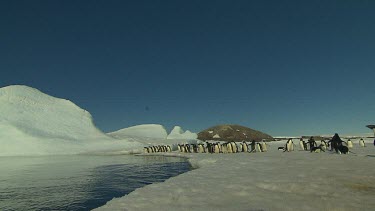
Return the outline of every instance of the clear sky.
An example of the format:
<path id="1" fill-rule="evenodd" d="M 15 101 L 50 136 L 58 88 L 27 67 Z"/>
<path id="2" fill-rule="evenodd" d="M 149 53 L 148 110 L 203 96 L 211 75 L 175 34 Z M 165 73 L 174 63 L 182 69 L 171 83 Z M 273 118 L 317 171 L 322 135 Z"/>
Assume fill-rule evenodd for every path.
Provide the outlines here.
<path id="1" fill-rule="evenodd" d="M 0 2 L 0 86 L 23 84 L 36 88 L 52 96 L 68 99 L 91 113 L 97 126 L 107 132 L 139 124 L 153 123 L 162 124 L 169 130 L 175 125 L 197 132 L 214 125 L 232 123 L 247 126 L 276 136 L 289 135 L 332 134 L 336 132 L 343 134 L 358 134 L 372 132 L 364 126 L 375 122 L 375 1 L 331 0 L 312 1 L 292 0 L 285 1 L 273 0 L 256 1 L 246 0 L 227 1 L 193 0 L 115 0 L 82 0 L 78 1 L 66 0 L 5 0 Z"/>

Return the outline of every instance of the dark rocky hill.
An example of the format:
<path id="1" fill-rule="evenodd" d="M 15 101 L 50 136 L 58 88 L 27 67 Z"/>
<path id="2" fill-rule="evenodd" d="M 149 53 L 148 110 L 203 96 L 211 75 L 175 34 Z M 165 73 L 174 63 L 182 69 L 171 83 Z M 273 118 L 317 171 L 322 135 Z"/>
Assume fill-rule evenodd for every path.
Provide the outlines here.
<path id="1" fill-rule="evenodd" d="M 265 133 L 246 127 L 238 125 L 216 125 L 218 126 L 211 127 L 202 131 L 198 133 L 198 139 L 203 141 L 208 140 L 229 141 L 253 141 L 251 140 L 259 141 L 263 139 L 271 140 L 274 138 L 273 137 Z"/>

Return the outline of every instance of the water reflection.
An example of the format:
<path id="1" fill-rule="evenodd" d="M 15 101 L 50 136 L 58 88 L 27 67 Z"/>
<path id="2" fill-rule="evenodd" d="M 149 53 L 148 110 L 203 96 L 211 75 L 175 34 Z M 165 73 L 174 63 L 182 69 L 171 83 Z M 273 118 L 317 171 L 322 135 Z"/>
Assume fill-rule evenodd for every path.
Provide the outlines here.
<path id="1" fill-rule="evenodd" d="M 102 205 L 114 197 L 119 197 L 127 194 L 135 189 L 151 183 L 161 182 L 170 177 L 180 174 L 189 170 L 190 166 L 185 160 L 181 158 L 154 156 L 148 156 L 146 157 L 125 155 L 127 156 L 52 156 L 30 157 L 6 157 L 0 158 L 0 210 L 88 210 Z"/>

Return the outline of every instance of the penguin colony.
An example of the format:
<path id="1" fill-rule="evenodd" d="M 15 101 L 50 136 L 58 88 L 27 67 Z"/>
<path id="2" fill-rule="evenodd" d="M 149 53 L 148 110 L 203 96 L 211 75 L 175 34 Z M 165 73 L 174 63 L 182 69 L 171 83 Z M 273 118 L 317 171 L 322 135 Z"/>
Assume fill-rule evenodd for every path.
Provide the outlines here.
<path id="1" fill-rule="evenodd" d="M 178 144 L 177 148 L 179 152 L 184 153 L 232 153 L 247 152 L 251 153 L 258 152 L 267 152 L 267 145 L 264 141 L 256 143 L 254 142 L 248 143 L 244 141 L 240 143 L 237 143 L 233 141 L 232 142 L 220 143 L 221 142 L 211 143 L 209 142 L 197 144 Z M 160 145 L 158 146 L 154 146 L 144 147 L 144 153 L 169 152 L 173 152 L 171 148 L 168 144 L 167 146 Z"/>
<path id="2" fill-rule="evenodd" d="M 325 140 L 321 140 L 319 146 L 318 143 L 314 140 L 312 136 L 307 142 L 305 141 L 301 138 L 299 142 L 300 150 L 305 151 L 315 152 L 318 153 L 323 151 L 324 152 L 330 147 L 332 148 L 328 151 L 335 151 L 340 154 L 346 154 L 350 152 L 350 149 L 354 148 L 354 146 L 353 142 L 349 139 L 345 142 L 340 140 L 335 143 L 331 140 L 327 143 Z M 283 152 L 289 152 L 294 151 L 295 144 L 293 143 L 292 139 L 288 139 L 288 140 L 283 147 L 280 147 L 277 149 L 285 151 Z M 362 147 L 366 147 L 364 140 L 361 138 L 359 141 L 359 146 Z"/>
<path id="3" fill-rule="evenodd" d="M 234 141 L 222 143 L 218 142 L 213 143 L 206 141 L 205 143 L 195 144 L 177 144 L 177 151 L 183 153 L 234 153 L 245 152 L 249 153 L 260 152 L 267 152 L 267 148 L 268 144 L 264 141 L 258 142 L 253 141 L 249 143 L 245 142 L 234 142 Z M 300 150 L 305 151 L 315 152 L 316 153 L 330 151 L 335 151 L 340 154 L 345 154 L 349 153 L 354 146 L 353 142 L 349 139 L 345 142 L 343 141 L 335 145 L 334 143 L 329 143 L 333 140 L 326 142 L 325 140 L 321 140 L 319 144 L 311 137 L 307 142 L 301 138 L 299 141 Z M 153 146 L 144 147 L 143 153 L 171 152 L 172 152 L 172 147 L 169 145 L 159 145 Z M 285 152 L 290 152 L 295 151 L 295 145 L 292 139 L 288 139 L 288 140 L 283 147 L 278 147 L 278 150 Z M 358 143 L 360 147 L 366 147 L 364 140 L 360 139 Z M 331 149 L 327 148 L 331 147 Z"/>

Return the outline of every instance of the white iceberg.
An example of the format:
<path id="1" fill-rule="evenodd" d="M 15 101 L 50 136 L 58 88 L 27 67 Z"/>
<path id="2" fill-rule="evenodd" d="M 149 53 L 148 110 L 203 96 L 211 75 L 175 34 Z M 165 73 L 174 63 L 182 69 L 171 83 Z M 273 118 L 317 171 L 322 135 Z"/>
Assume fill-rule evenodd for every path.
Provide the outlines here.
<path id="1" fill-rule="evenodd" d="M 107 134 L 111 136 L 118 139 L 121 139 L 129 137 L 144 137 L 148 138 L 165 139 L 167 138 L 167 132 L 163 125 L 156 124 L 141 124 L 143 125 L 138 125 L 122 129 Z"/>
<path id="2" fill-rule="evenodd" d="M 141 148 L 141 144 L 136 142 L 124 141 L 119 141 L 108 136 L 96 127 L 93 122 L 91 114 L 68 100 L 56 98 L 43 93 L 36 89 L 30 87 L 18 85 L 14 85 L 0 88 L 0 156 L 21 155 L 69 154 L 101 152 L 118 152 L 137 149 Z"/>
<path id="3" fill-rule="evenodd" d="M 168 139 L 186 139 L 188 140 L 193 139 L 197 139 L 197 134 L 195 133 L 193 133 L 188 130 L 184 131 L 180 126 L 175 126 L 170 133 L 167 138 Z"/>

